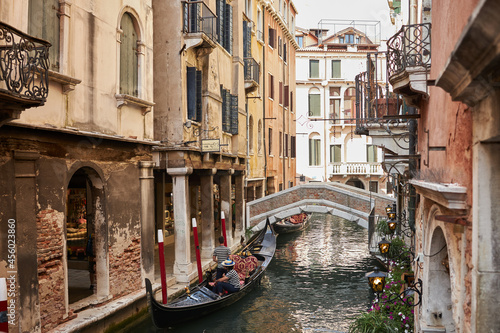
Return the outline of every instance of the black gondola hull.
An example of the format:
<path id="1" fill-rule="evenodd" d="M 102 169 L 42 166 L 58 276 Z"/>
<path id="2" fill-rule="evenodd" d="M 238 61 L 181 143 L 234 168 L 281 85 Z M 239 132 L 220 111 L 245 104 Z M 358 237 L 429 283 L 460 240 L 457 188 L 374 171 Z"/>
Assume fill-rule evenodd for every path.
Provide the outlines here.
<path id="1" fill-rule="evenodd" d="M 211 300 L 187 306 L 176 306 L 176 299 L 173 303 L 165 305 L 158 302 L 154 297 L 150 280 L 146 278 L 146 288 L 147 300 L 151 317 L 155 326 L 159 328 L 167 328 L 179 323 L 205 316 L 230 305 L 238 301 L 253 290 L 260 282 L 264 273 L 274 254 L 276 246 L 276 235 L 268 223 L 267 228 L 263 230 L 261 242 L 254 242 L 255 246 L 260 246 L 258 251 L 254 254 L 262 263 L 256 271 L 250 276 L 250 280 L 242 287 L 240 291 L 221 297 L 215 296 Z M 193 296 L 197 294 L 203 293 L 203 289 L 207 285 L 207 281 L 203 281 L 201 284 L 192 289 L 191 294 Z M 182 295 L 179 298 L 184 300 L 189 297 Z M 255 239 L 259 239 L 260 236 Z"/>

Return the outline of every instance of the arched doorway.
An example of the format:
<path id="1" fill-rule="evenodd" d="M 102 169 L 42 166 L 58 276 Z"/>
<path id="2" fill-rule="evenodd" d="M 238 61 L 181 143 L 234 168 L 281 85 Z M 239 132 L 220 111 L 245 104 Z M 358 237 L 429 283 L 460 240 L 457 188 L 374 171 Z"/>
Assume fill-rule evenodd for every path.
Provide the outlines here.
<path id="1" fill-rule="evenodd" d="M 447 332 L 454 332 L 455 328 L 453 319 L 451 295 L 450 269 L 448 257 L 448 252 L 446 240 L 443 232 L 441 228 L 437 227 L 433 232 L 429 256 L 429 265 L 428 276 L 426 280 L 429 284 L 427 294 L 432 296 L 427 297 L 427 307 L 428 311 L 425 312 L 427 325 L 432 326 L 444 326 Z"/>
<path id="2" fill-rule="evenodd" d="M 104 192 L 102 180 L 96 171 L 89 167 L 83 167 L 74 172 L 67 187 L 66 214 L 66 248 L 68 303 L 72 304 L 95 294 L 107 294 L 108 277 L 105 271 L 107 266 L 104 258 L 107 230 L 104 215 Z"/>
<path id="3" fill-rule="evenodd" d="M 357 188 L 364 189 L 365 189 L 365 187 L 362 181 L 357 178 L 350 178 L 346 183 L 346 185 L 349 185 Z"/>

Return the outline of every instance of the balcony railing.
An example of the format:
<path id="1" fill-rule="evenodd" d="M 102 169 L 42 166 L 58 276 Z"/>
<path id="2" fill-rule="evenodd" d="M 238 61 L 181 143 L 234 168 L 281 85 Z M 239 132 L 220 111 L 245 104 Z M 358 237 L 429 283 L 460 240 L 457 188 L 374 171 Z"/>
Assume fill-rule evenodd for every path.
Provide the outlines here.
<path id="1" fill-rule="evenodd" d="M 6 103 L 18 104 L 20 109 L 36 106 L 43 105 L 48 95 L 48 91 L 49 47 L 52 45 L 48 42 L 28 35 L 6 24 L 0 22 L 0 93 L 5 93 L 7 96 L 2 96 L 2 100 L 7 98 Z"/>
<path id="2" fill-rule="evenodd" d="M 343 162 L 339 163 L 334 163 L 332 173 L 335 175 L 382 175 L 383 171 L 382 167 L 380 163 L 373 163 L 365 162 L 367 163 L 359 162 Z"/>
<path id="3" fill-rule="evenodd" d="M 422 24 L 408 25 L 404 26 L 393 36 L 387 41 L 388 74 L 389 78 L 403 72 L 408 68 L 413 67 L 429 67 L 431 63 L 431 23 L 424 23 Z"/>
<path id="4" fill-rule="evenodd" d="M 258 84 L 259 84 L 260 65 L 259 64 L 255 59 L 251 58 L 245 58 L 244 61 L 245 81 L 253 81 Z"/>
<path id="5" fill-rule="evenodd" d="M 188 2 L 183 2 L 183 31 L 186 33 L 203 33 L 213 41 L 217 41 L 217 21 L 216 16 L 208 7 L 203 1 L 190 1 Z"/>

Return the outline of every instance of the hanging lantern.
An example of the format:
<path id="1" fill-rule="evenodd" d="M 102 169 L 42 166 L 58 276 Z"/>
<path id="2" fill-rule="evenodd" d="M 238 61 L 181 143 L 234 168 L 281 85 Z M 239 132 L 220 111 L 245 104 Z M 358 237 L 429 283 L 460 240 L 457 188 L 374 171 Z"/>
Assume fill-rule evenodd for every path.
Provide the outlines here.
<path id="1" fill-rule="evenodd" d="M 393 206 L 389 205 L 385 208 L 386 212 L 387 213 L 388 213 L 392 211 L 392 207 Z"/>
<path id="2" fill-rule="evenodd" d="M 385 236 L 379 243 L 378 241 L 378 246 L 381 254 L 386 255 L 388 252 L 390 248 L 391 244 L 391 242 L 385 239 Z"/>
<path id="3" fill-rule="evenodd" d="M 388 227 L 392 234 L 396 229 L 397 225 L 397 222 L 398 224 L 397 220 L 393 219 L 389 219 L 391 220 L 387 221 Z"/>
<path id="4" fill-rule="evenodd" d="M 380 272 L 377 266 L 376 268 L 375 266 L 374 271 L 370 272 L 365 275 L 368 279 L 369 285 L 374 292 L 378 294 L 378 293 L 382 292 L 385 286 L 385 279 L 387 275 L 385 272 Z"/>

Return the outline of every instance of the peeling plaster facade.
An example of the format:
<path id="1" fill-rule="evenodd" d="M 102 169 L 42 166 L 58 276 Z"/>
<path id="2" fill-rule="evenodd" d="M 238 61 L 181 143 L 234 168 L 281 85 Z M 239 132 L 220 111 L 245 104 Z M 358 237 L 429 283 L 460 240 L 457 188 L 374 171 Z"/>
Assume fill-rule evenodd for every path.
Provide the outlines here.
<path id="1" fill-rule="evenodd" d="M 145 278 L 154 271 L 152 261 L 143 257 L 153 255 L 154 229 L 148 235 L 144 233 L 153 217 L 153 209 L 147 205 L 147 200 L 153 201 L 152 167 L 153 109 L 152 71 L 153 29 L 152 1 L 134 0 L 123 2 L 81 2 L 55 1 L 48 12 L 54 13 L 55 21 L 42 15 L 42 11 L 30 15 L 31 1 L 0 1 L 0 20 L 24 32 L 33 31 L 34 19 L 46 24 L 56 22 L 58 35 L 49 52 L 55 52 L 57 61 L 49 74 L 49 95 L 45 105 L 22 112 L 20 118 L 0 127 L 0 221 L 0 275 L 4 276 L 9 271 L 16 271 L 16 321 L 8 330 L 23 332 L 46 332 L 62 322 L 75 317 L 81 308 L 90 304 L 99 304 L 140 289 Z M 121 85 L 121 48 L 127 35 L 122 29 L 123 16 L 131 18 L 134 35 L 137 79 L 134 96 L 123 93 Z M 96 268 L 95 287 L 84 296 L 74 298 L 73 270 L 87 271 L 89 263 L 84 255 L 87 238 L 93 233 Z M 70 190 L 78 188 L 84 193 L 80 202 L 84 207 L 78 221 L 88 227 L 82 228 L 77 249 L 80 260 L 72 258 L 74 245 L 70 240 L 71 207 Z M 16 257 L 13 267 L 7 258 L 7 223 L 9 219 L 15 220 Z M 90 279 L 83 288 L 89 291 Z"/>

